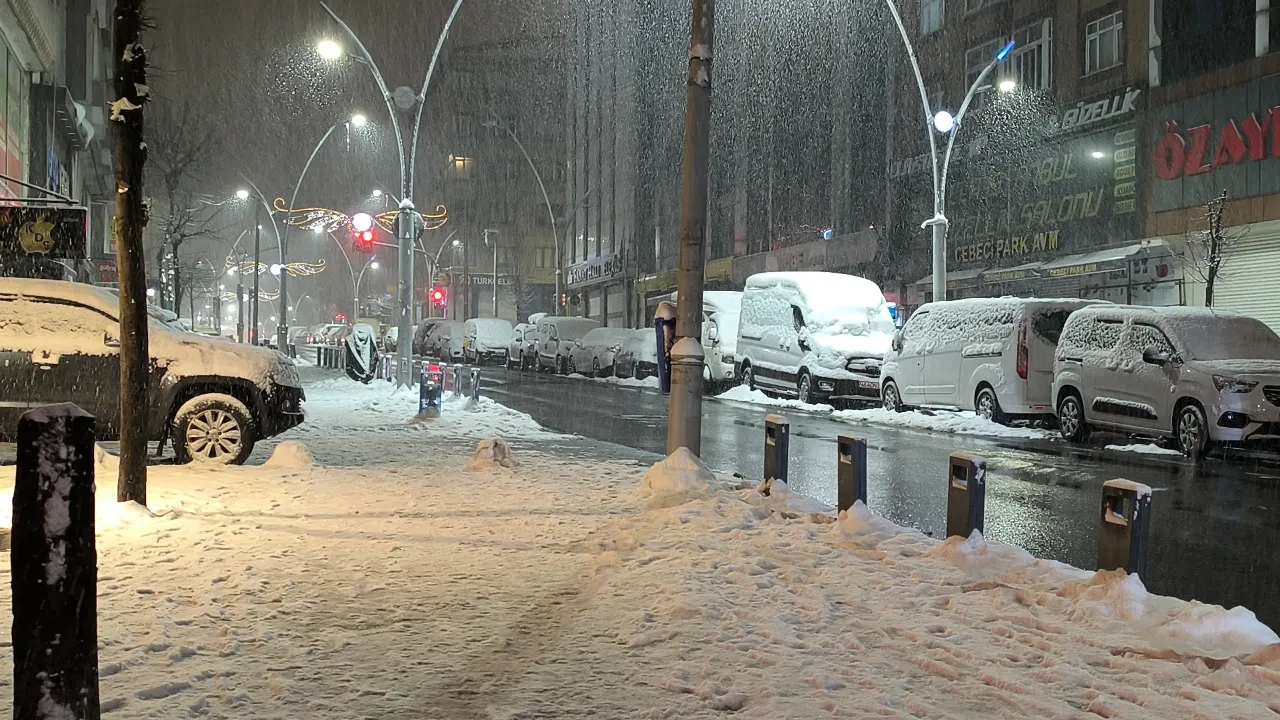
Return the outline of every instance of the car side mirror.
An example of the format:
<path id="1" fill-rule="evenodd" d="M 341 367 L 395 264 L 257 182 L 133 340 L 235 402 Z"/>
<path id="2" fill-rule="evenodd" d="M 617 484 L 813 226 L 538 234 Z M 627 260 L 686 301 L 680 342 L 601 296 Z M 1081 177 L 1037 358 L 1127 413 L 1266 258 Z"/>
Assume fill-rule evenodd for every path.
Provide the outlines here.
<path id="1" fill-rule="evenodd" d="M 115 337 L 107 330 L 104 334 L 104 346 L 111 348 L 119 348 L 121 344 L 119 338 Z"/>
<path id="2" fill-rule="evenodd" d="M 900 330 L 894 336 L 891 342 L 891 349 L 896 352 L 901 352 L 904 345 L 904 339 Z"/>
<path id="3" fill-rule="evenodd" d="M 1154 346 L 1145 349 L 1142 356 L 1145 363 L 1163 366 L 1171 363 L 1171 357 L 1167 354 L 1162 352 Z"/>

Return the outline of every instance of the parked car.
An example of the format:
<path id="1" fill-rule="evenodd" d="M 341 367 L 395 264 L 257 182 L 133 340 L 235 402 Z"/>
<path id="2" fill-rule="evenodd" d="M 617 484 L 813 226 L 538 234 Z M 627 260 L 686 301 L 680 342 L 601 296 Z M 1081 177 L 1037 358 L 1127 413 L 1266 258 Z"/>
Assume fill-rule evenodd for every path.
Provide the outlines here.
<path id="1" fill-rule="evenodd" d="M 822 272 L 769 272 L 751 276 L 747 281 L 742 300 L 737 346 L 739 376 L 743 385 L 769 393 L 794 396 L 806 403 L 840 400 L 878 401 L 880 396 L 880 365 L 896 331 L 884 297 L 876 283 L 856 276 Z"/>
<path id="2" fill-rule="evenodd" d="M 572 373 L 579 373 L 596 377 L 600 377 L 612 375 L 616 355 L 623 343 L 632 331 L 624 328 L 615 328 L 599 327 L 589 331 L 573 344 L 567 356 L 567 372 Z"/>
<path id="3" fill-rule="evenodd" d="M 418 356 L 426 356 L 430 354 L 429 349 L 428 337 L 435 326 L 446 321 L 444 318 L 426 318 L 416 328 L 412 343 L 412 354 Z"/>
<path id="4" fill-rule="evenodd" d="M 657 376 L 657 342 L 655 330 L 651 328 L 630 331 L 615 357 L 614 371 L 615 377 L 643 379 Z"/>
<path id="5" fill-rule="evenodd" d="M 552 316 L 545 316 L 536 321 L 535 342 L 536 349 L 535 366 L 538 371 L 549 368 L 554 372 L 567 373 L 568 353 L 575 341 L 581 339 L 587 332 L 600 326 L 599 322 L 587 318 Z"/>
<path id="6" fill-rule="evenodd" d="M 1210 308 L 1111 306 L 1084 307 L 1071 315 L 1063 328 L 1056 355 L 1053 390 L 1062 437 L 1072 441 L 1084 441 L 1093 427 L 1170 439 L 1182 453 L 1199 459 L 1217 443 L 1238 443 L 1280 437 L 1280 337 L 1262 322 L 1239 314 Z"/>
<path id="7" fill-rule="evenodd" d="M 148 307 L 152 370 L 145 432 L 149 441 L 172 441 L 179 462 L 243 463 L 258 440 L 278 434 L 301 423 L 304 394 L 293 362 L 278 352 L 183 331 L 164 321 L 161 311 Z M 13 440 L 21 414 L 30 408 L 70 401 L 96 416 L 96 438 L 110 440 L 119 436 L 120 409 L 118 296 L 90 285 L 60 281 L 0 278 L 0 433 Z"/>
<path id="8" fill-rule="evenodd" d="M 318 340 L 318 344 L 331 345 L 338 345 L 349 331 L 349 327 L 345 324 L 330 324 L 323 329 Z"/>
<path id="9" fill-rule="evenodd" d="M 384 353 L 391 354 L 396 352 L 398 348 L 399 331 L 399 327 L 394 325 L 388 325 L 383 332 L 380 340 L 380 344 Z M 417 337 L 418 324 L 411 327 L 411 337 Z"/>
<path id="10" fill-rule="evenodd" d="M 463 361 L 480 365 L 487 361 L 491 362 L 504 361 L 506 357 L 507 346 L 512 330 L 512 325 L 508 320 L 489 318 L 476 318 L 465 321 L 463 328 Z"/>
<path id="11" fill-rule="evenodd" d="M 897 411 L 918 406 L 968 410 L 1002 424 L 1014 419 L 1050 419 L 1055 411 L 1052 392 L 1054 358 L 1060 333 L 1071 312 L 1100 302 L 1075 299 L 1030 299 L 1007 297 L 966 299 L 928 303 L 917 309 L 895 336 L 880 371 L 881 397 L 885 408 Z"/>
<path id="12" fill-rule="evenodd" d="M 435 324 L 426 339 L 426 355 L 447 362 L 461 361 L 463 350 L 463 322 L 446 320 Z"/>
<path id="13" fill-rule="evenodd" d="M 535 326 L 529 323 L 520 323 L 515 326 L 509 339 L 506 360 L 506 367 L 524 369 L 528 367 L 535 355 L 534 344 L 533 346 Z"/>
<path id="14" fill-rule="evenodd" d="M 308 328 L 305 326 L 292 326 L 289 330 L 289 343 L 296 346 L 306 344 L 307 340 Z"/>

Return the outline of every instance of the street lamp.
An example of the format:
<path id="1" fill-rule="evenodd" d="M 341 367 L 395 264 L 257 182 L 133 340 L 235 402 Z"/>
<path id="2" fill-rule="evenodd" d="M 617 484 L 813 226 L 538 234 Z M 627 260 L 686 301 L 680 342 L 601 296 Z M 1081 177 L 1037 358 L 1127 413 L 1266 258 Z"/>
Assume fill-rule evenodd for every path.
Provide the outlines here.
<path id="1" fill-rule="evenodd" d="M 524 157 L 534 174 L 544 199 L 551 225 L 555 257 L 555 280 L 554 299 L 555 315 L 560 315 L 561 279 L 561 258 L 559 238 L 556 218 L 541 176 L 537 168 L 517 135 L 508 127 L 499 123 L 496 118 L 482 123 L 485 127 L 504 130 L 514 142 Z M 496 302 L 495 300 L 495 317 L 497 317 Z M 496 281 L 494 290 L 496 298 Z"/>
<path id="2" fill-rule="evenodd" d="M 375 188 L 372 193 L 373 198 L 374 197 L 382 197 L 383 193 L 382 189 Z"/>
<path id="3" fill-rule="evenodd" d="M 343 56 L 343 48 L 336 42 L 329 39 L 324 39 L 318 43 L 316 48 L 321 57 L 327 60 L 335 60 Z"/>
<path id="4" fill-rule="evenodd" d="M 241 200 L 247 200 L 250 195 L 249 191 L 244 189 L 236 190 L 236 197 Z"/>
<path id="5" fill-rule="evenodd" d="M 359 317 L 360 305 L 359 301 L 360 287 L 366 270 L 372 269 L 376 271 L 379 267 L 375 257 L 370 257 L 360 272 L 358 276 L 353 275 L 354 295 L 354 311 L 352 323 L 354 324 Z"/>
<path id="6" fill-rule="evenodd" d="M 352 116 L 351 121 L 352 126 L 357 128 L 364 127 L 367 123 L 367 117 L 362 114 L 356 114 Z"/>
<path id="7" fill-rule="evenodd" d="M 1016 81 L 1012 79 L 1005 79 L 999 83 L 998 88 L 1001 92 L 1007 93 L 1012 92 L 1016 89 L 1017 85 Z"/>
<path id="8" fill-rule="evenodd" d="M 955 117 L 945 110 L 934 112 L 930 105 L 928 94 L 914 49 L 900 15 L 893 0 L 885 0 L 887 6 L 904 43 L 921 98 L 930 150 L 934 197 L 934 216 L 922 223 L 922 227 L 931 227 L 933 240 L 932 255 L 932 284 L 934 301 L 945 300 L 947 292 L 946 251 L 948 220 L 945 214 L 946 180 L 951 156 L 958 130 L 977 90 L 997 65 L 1006 59 L 1015 47 L 1015 41 L 1009 41 L 999 50 L 970 86 Z M 947 144 L 940 165 L 936 132 L 947 136 Z M 1001 83 L 1002 90 L 1006 83 Z"/>

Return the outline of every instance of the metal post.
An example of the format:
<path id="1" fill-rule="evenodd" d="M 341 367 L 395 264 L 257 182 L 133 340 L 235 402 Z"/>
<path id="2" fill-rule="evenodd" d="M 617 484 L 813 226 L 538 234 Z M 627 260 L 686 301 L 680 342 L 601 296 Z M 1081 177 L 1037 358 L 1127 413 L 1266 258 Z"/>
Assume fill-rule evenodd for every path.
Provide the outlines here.
<path id="1" fill-rule="evenodd" d="M 712 58 L 715 0 L 692 0 L 692 19 L 682 184 L 680 248 L 678 270 L 677 340 L 672 352 L 672 383 L 668 427 L 667 453 L 671 455 L 678 447 L 686 447 L 695 454 L 700 454 L 703 357 L 701 339 L 705 261 L 705 239 L 708 198 L 708 175 Z"/>
<path id="2" fill-rule="evenodd" d="M 414 269 L 414 240 L 416 220 L 416 214 L 413 203 L 406 198 L 400 205 L 400 212 L 397 219 L 399 260 L 397 317 L 398 333 L 399 338 L 412 338 Z M 397 356 L 399 360 L 398 385 L 407 386 L 412 383 L 412 369 L 411 342 L 397 342 Z"/>
<path id="3" fill-rule="evenodd" d="M 840 435 L 837 442 L 838 456 L 838 492 L 837 507 L 838 511 L 848 511 L 856 501 L 861 501 L 865 507 L 868 503 L 867 476 L 867 444 L 865 439 Z"/>
<path id="4" fill-rule="evenodd" d="M 247 311 L 245 300 L 245 296 L 242 275 L 243 263 L 240 263 L 241 267 L 237 273 L 237 288 L 236 292 L 237 296 L 237 324 L 236 328 L 237 334 L 237 341 L 241 343 L 245 343 L 245 315 Z"/>
<path id="5" fill-rule="evenodd" d="M 260 217 L 260 206 L 255 204 L 254 257 L 253 296 L 251 302 L 251 310 L 249 338 L 251 344 L 258 344 L 260 282 L 259 271 L 261 264 L 260 254 L 261 250 L 260 241 L 261 232 Z"/>
<path id="6" fill-rule="evenodd" d="M 948 537 L 953 536 L 969 537 L 974 530 L 984 532 L 985 496 L 985 476 L 988 462 L 982 457 L 966 453 L 953 453 L 950 459 L 948 471 L 948 497 L 946 533 Z"/>
<path id="7" fill-rule="evenodd" d="M 1114 479 L 1104 483 L 1103 488 L 1098 544 L 1098 570 L 1122 569 L 1131 574 L 1137 574 L 1145 579 L 1152 503 L 1152 492 L 1149 486 L 1122 479 Z"/>
<path id="8" fill-rule="evenodd" d="M 789 450 L 789 424 L 784 417 L 777 415 L 766 416 L 765 429 L 764 472 L 763 476 L 766 481 L 771 480 L 786 482 L 788 478 Z"/>
<path id="9" fill-rule="evenodd" d="M 933 301 L 941 301 L 947 299 L 947 272 L 946 268 L 947 236 L 947 223 L 944 217 L 936 217 L 927 223 L 932 227 L 932 257 L 933 269 L 932 273 Z"/>
<path id="10" fill-rule="evenodd" d="M 474 402 L 478 402 L 479 399 L 481 372 L 479 368 L 472 368 L 471 373 L 470 399 Z"/>
<path id="11" fill-rule="evenodd" d="M 454 369 L 454 382 L 453 393 L 454 397 L 460 397 L 462 392 L 463 365 L 459 364 L 455 364 Z"/>
<path id="12" fill-rule="evenodd" d="M 11 560 L 14 682 L 13 687 L 13 718 L 77 718 L 98 720 L 99 712 L 94 468 L 95 418 L 75 405 L 61 404 L 28 411 L 18 422 L 17 464 L 13 500 Z"/>

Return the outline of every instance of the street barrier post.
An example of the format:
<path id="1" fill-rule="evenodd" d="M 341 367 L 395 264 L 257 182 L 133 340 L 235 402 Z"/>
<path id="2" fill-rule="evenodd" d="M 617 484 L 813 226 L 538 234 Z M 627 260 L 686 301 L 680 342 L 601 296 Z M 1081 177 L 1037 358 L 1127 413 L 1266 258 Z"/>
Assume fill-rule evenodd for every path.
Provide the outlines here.
<path id="1" fill-rule="evenodd" d="M 323 346 L 316 346 L 316 363 L 317 367 L 323 368 L 323 356 L 324 350 Z"/>
<path id="2" fill-rule="evenodd" d="M 470 394 L 470 399 L 474 402 L 479 402 L 480 385 L 481 377 L 481 372 L 479 368 L 472 368 L 470 380 L 471 381 Z"/>
<path id="3" fill-rule="evenodd" d="M 32 409 L 18 420 L 16 471 L 13 495 L 11 546 L 13 684 L 13 718 L 100 718 L 98 677 L 97 594 L 94 470 L 95 446 L 95 417 L 75 405 L 68 403 Z"/>
<path id="4" fill-rule="evenodd" d="M 838 458 L 838 488 L 837 507 L 838 511 L 847 511 L 859 500 L 866 506 L 868 502 L 867 477 L 867 444 L 865 439 L 840 435 L 837 442 Z"/>
<path id="5" fill-rule="evenodd" d="M 462 393 L 463 375 L 463 366 L 460 364 L 455 364 L 453 368 L 453 376 L 454 380 L 453 395 L 455 398 L 460 397 Z"/>
<path id="6" fill-rule="evenodd" d="M 768 415 L 765 424 L 764 479 L 787 482 L 788 474 L 789 438 L 789 424 L 784 417 L 777 415 Z"/>
<path id="7" fill-rule="evenodd" d="M 671 390 L 671 352 L 675 342 L 676 320 L 676 306 L 668 301 L 661 301 L 655 313 L 656 370 L 659 380 L 661 392 L 665 395 L 669 395 Z"/>
<path id="8" fill-rule="evenodd" d="M 947 537 L 954 536 L 969 537 L 973 530 L 984 531 L 986 459 L 979 456 L 961 452 L 952 454 L 949 463 L 947 482 L 948 486 L 947 520 L 946 531 Z"/>
<path id="9" fill-rule="evenodd" d="M 1151 488 L 1146 485 L 1122 479 L 1113 479 L 1103 484 L 1098 547 L 1098 570 L 1124 569 L 1127 573 L 1140 575 L 1146 580 L 1146 570 L 1152 498 Z"/>

